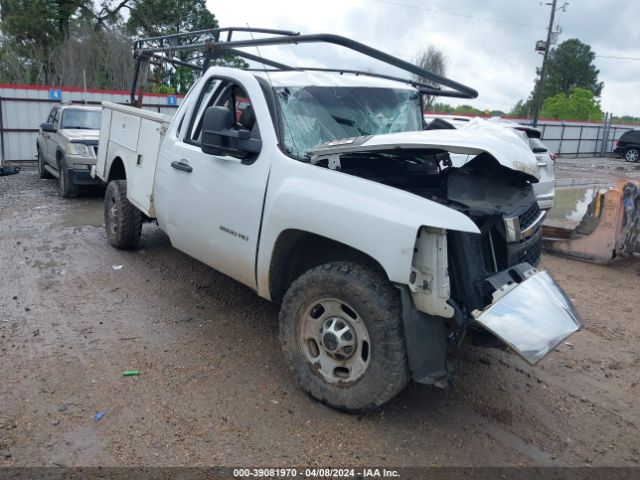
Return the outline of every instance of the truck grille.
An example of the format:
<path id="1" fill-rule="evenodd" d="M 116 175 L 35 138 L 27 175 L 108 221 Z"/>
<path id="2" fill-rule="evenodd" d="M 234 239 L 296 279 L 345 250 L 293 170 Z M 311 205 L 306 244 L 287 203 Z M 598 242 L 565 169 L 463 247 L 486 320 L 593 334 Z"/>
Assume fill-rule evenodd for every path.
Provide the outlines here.
<path id="1" fill-rule="evenodd" d="M 529 209 L 519 216 L 519 221 L 521 230 L 524 230 L 533 224 L 533 222 L 537 219 L 540 214 L 540 209 L 536 200 Z"/>
<path id="2" fill-rule="evenodd" d="M 541 254 L 541 245 L 539 241 L 536 241 L 529 246 L 525 249 L 519 252 L 518 259 L 517 263 L 521 263 L 526 262 L 534 266 L 537 266 L 540 260 Z"/>

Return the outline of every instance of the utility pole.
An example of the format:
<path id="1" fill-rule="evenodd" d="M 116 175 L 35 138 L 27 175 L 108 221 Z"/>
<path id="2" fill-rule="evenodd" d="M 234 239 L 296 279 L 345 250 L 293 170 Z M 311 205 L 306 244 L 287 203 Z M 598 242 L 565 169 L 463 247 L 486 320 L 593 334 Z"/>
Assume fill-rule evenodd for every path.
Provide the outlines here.
<path id="1" fill-rule="evenodd" d="M 552 0 L 552 3 L 546 5 L 551 5 L 551 12 L 546 43 L 541 70 L 541 73 L 536 90 L 534 111 L 533 126 L 536 127 L 538 123 L 538 118 L 542 100 L 542 89 L 547 67 L 547 62 L 549 54 L 551 39 L 551 37 L 556 10 L 557 0 Z M 566 4 L 562 7 L 565 8 Z"/>

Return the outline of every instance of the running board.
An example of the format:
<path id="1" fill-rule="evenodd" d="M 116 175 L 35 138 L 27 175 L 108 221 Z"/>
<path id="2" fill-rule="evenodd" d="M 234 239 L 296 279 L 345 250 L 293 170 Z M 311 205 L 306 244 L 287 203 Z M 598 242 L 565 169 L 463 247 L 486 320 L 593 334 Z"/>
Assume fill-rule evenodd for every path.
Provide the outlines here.
<path id="1" fill-rule="evenodd" d="M 59 174 L 57 169 L 55 169 L 49 165 L 45 165 L 45 170 L 55 177 L 55 178 L 59 178 Z"/>

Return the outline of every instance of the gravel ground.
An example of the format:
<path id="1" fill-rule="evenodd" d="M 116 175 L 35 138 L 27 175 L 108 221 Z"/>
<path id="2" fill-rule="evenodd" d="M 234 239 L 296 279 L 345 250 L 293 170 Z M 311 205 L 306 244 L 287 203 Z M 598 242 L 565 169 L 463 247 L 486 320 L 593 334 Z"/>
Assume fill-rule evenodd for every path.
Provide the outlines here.
<path id="1" fill-rule="evenodd" d="M 604 267 L 546 255 L 542 262 L 565 289 L 585 319 L 586 326 L 534 368 L 508 351 L 478 349 L 466 344 L 451 355 L 456 385 L 445 390 L 414 384 L 383 408 L 364 416 L 341 414 L 311 400 L 298 387 L 284 363 L 277 341 L 277 307 L 263 300 L 248 289 L 172 248 L 167 238 L 155 225 L 145 225 L 139 251 L 123 252 L 108 247 L 102 225 L 102 200 L 99 191 L 72 200 L 58 197 L 55 181 L 38 179 L 33 171 L 0 178 L 0 341 L 0 466 L 126 466 L 130 465 L 361 466 L 536 465 L 640 465 L 640 327 L 637 290 L 640 273 L 640 258 L 630 258 Z M 598 183 L 639 172 L 615 170 L 635 166 L 617 160 L 559 160 L 560 185 Z M 122 370 L 140 369 L 140 377 L 121 377 Z"/>

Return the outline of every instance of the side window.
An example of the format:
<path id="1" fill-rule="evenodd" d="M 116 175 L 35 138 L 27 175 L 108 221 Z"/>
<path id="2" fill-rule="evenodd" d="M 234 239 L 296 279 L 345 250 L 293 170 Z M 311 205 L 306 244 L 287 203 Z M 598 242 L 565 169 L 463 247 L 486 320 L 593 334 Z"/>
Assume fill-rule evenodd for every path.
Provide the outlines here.
<path id="1" fill-rule="evenodd" d="M 234 120 L 234 124 L 232 128 L 239 130 L 247 130 L 251 133 L 251 137 L 255 139 L 260 139 L 259 130 L 251 102 L 248 95 L 242 87 L 230 81 L 211 80 L 209 84 L 204 90 L 199 99 L 191 125 L 189 130 L 190 134 L 188 142 L 199 145 L 201 140 L 202 124 L 205 110 L 211 106 L 221 106 L 230 109 Z"/>
<path id="2" fill-rule="evenodd" d="M 59 126 L 60 113 L 60 109 L 56 109 L 54 115 L 53 119 L 51 123 L 53 123 L 53 127 L 57 130 Z"/>
<path id="3" fill-rule="evenodd" d="M 199 98 L 190 122 L 188 131 L 184 138 L 186 142 L 199 144 L 200 140 L 200 135 L 199 126 L 201 123 L 204 112 L 208 106 L 210 106 L 213 100 L 213 96 L 219 89 L 221 82 L 215 79 L 211 79 L 205 87 Z"/>
<path id="4" fill-rule="evenodd" d="M 54 116 L 57 110 L 57 108 L 53 107 L 48 117 L 47 118 L 46 123 L 53 123 Z"/>

